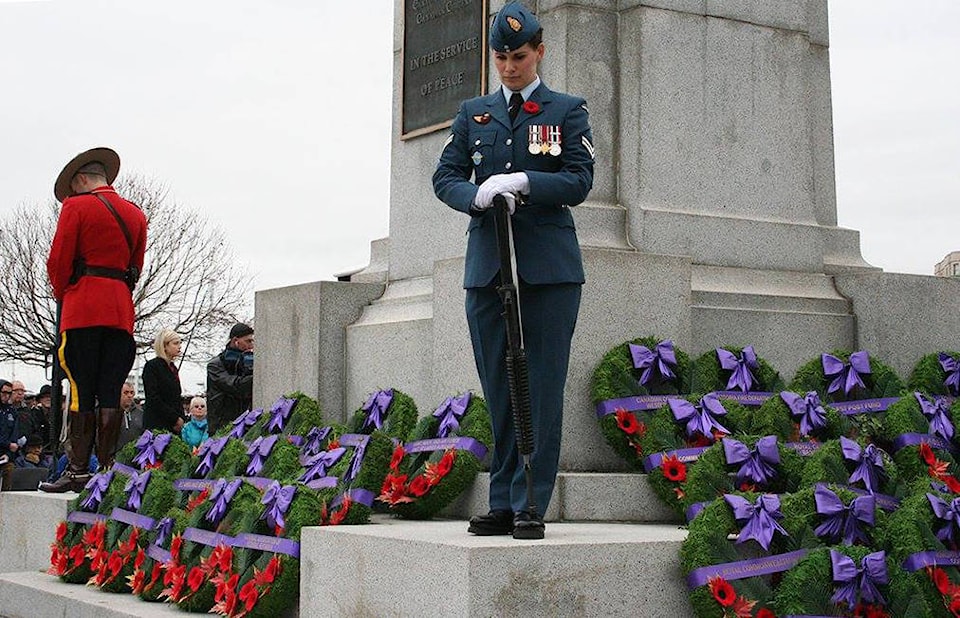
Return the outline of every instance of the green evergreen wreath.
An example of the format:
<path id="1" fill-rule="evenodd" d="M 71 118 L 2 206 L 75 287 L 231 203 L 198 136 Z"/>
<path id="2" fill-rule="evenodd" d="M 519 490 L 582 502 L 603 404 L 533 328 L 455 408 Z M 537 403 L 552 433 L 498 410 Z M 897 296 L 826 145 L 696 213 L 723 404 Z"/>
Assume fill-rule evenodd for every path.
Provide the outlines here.
<path id="1" fill-rule="evenodd" d="M 682 572 L 685 576 L 700 568 L 770 556 L 787 556 L 799 550 L 808 550 L 827 545 L 827 539 L 820 539 L 813 530 L 825 519 L 817 513 L 813 487 L 807 487 L 797 492 L 779 495 L 782 518 L 777 521 L 787 534 L 774 533 L 768 551 L 764 551 L 758 543 L 748 540 L 741 544 L 734 542 L 733 538 L 743 527 L 736 521 L 732 507 L 721 496 L 710 503 L 689 525 L 689 533 L 681 548 L 680 556 Z M 725 580 L 732 588 L 732 597 L 720 597 L 730 600 L 730 607 L 737 603 L 744 607 L 753 603 L 751 616 L 770 615 L 761 613 L 764 607 L 769 608 L 778 590 L 779 577 L 754 576 L 746 578 Z M 726 616 L 714 586 L 704 584 L 693 589 L 689 595 L 697 617 Z M 846 506 L 859 495 L 843 487 L 833 486 L 829 488 Z M 865 526 L 861 528 L 870 541 L 876 536 L 875 532 L 886 516 L 882 510 L 874 508 L 875 525 L 872 529 Z M 761 494 L 733 492 L 753 504 Z"/>
<path id="2" fill-rule="evenodd" d="M 891 397 L 900 397 L 904 389 L 904 384 L 893 369 L 873 355 L 869 355 L 869 362 L 871 373 L 860 375 L 865 387 L 864 389 L 857 388 L 848 395 L 844 393 L 844 388 L 829 394 L 828 389 L 833 379 L 824 374 L 822 359 L 819 355 L 799 367 L 787 390 L 799 393 L 805 393 L 809 391 L 816 391 L 824 403 Z M 835 350 L 830 353 L 841 361 L 849 362 L 851 352 L 844 350 Z"/>
<path id="3" fill-rule="evenodd" d="M 96 575 L 99 580 L 98 584 L 101 589 L 110 592 L 130 592 L 129 578 L 133 575 L 137 560 L 144 560 L 148 537 L 153 527 L 142 528 L 116 518 L 120 515 L 112 512 L 111 518 L 107 520 L 107 530 L 106 545 L 110 552 L 110 558 L 104 570 Z M 126 491 L 126 487 L 132 478 L 124 474 L 116 475 L 115 480 L 123 481 L 124 493 L 116 508 L 135 513 L 155 521 L 163 517 L 177 498 L 170 476 L 161 469 L 142 472 L 141 477 L 148 474 L 146 486 L 140 499 L 140 508 L 135 510 Z"/>
<path id="4" fill-rule="evenodd" d="M 606 353 L 594 371 L 591 380 L 591 398 L 598 410 L 607 402 L 634 397 L 672 395 L 685 396 L 691 393 L 690 387 L 692 366 L 688 355 L 678 347 L 672 348 L 677 362 L 673 371 L 676 377 L 673 381 L 650 381 L 648 385 L 640 384 L 644 369 L 635 368 L 630 348 L 631 344 L 653 350 L 664 340 L 656 337 L 641 337 L 620 344 Z M 624 409 L 612 413 L 598 413 L 598 420 L 602 434 L 615 453 L 635 469 L 642 470 L 642 460 L 645 455 L 655 451 L 640 451 L 640 436 L 635 432 L 644 430 L 654 410 L 642 411 Z M 622 427 L 626 423 L 626 427 L 634 429 L 634 433 L 626 433 Z"/>
<path id="5" fill-rule="evenodd" d="M 932 508 L 927 493 L 950 503 L 958 495 L 938 490 L 938 483 L 931 483 L 929 479 L 920 479 L 911 485 L 911 495 L 902 502 L 900 508 L 892 514 L 882 530 L 885 544 L 899 564 L 905 564 L 911 557 L 922 552 L 941 551 L 949 553 L 953 548 L 937 538 L 937 532 L 946 522 L 939 520 Z M 930 560 L 931 567 L 921 567 L 909 573 L 910 578 L 918 588 L 926 604 L 927 612 L 921 615 L 947 618 L 954 615 L 949 608 L 951 600 L 948 594 L 950 588 L 956 588 L 956 583 L 960 581 L 960 570 L 946 561 L 935 567 Z"/>
<path id="6" fill-rule="evenodd" d="M 183 610 L 193 612 L 207 612 L 215 605 L 216 584 L 203 576 L 202 572 L 213 558 L 215 551 L 221 546 L 213 547 L 205 544 L 184 539 L 179 555 L 178 572 L 170 586 L 161 596 L 168 590 L 172 593 L 166 596 Z M 245 514 L 250 511 L 259 509 L 260 491 L 248 483 L 241 482 L 221 520 L 216 523 L 209 522 L 205 517 L 216 504 L 209 498 L 193 510 L 188 519 L 188 528 L 218 533 L 232 537 L 241 531 L 241 523 Z"/>
<path id="7" fill-rule="evenodd" d="M 157 458 L 163 469 L 173 478 L 178 478 L 189 475 L 188 468 L 194 450 L 182 440 L 178 435 L 163 431 L 152 432 L 148 429 L 144 433 L 149 433 L 155 436 L 170 434 L 172 438 Z M 139 439 L 130 441 L 119 450 L 115 457 L 116 461 L 127 466 L 139 469 L 155 466 L 142 466 L 135 462 L 139 452 L 137 444 L 143 436 Z"/>
<path id="8" fill-rule="evenodd" d="M 914 442 L 895 448 L 904 438 L 921 436 L 930 434 L 930 423 L 921 411 L 921 405 L 915 394 L 911 392 L 889 406 L 884 415 L 882 423 L 877 427 L 872 437 L 877 444 L 891 453 L 904 482 L 910 483 L 919 478 L 923 478 L 929 476 L 929 466 L 920 455 L 920 445 Z M 955 432 L 952 441 L 953 445 L 960 444 L 960 400 L 953 403 L 946 412 Z M 953 465 L 954 458 L 947 449 L 938 448 L 939 441 L 934 441 L 932 445 L 937 457 Z"/>
<path id="9" fill-rule="evenodd" d="M 696 448 L 706 448 L 712 444 L 713 436 L 708 438 L 701 435 L 691 438 L 686 435 L 685 426 L 676 419 L 668 404 L 655 411 L 645 415 L 646 422 L 637 420 L 633 413 L 620 414 L 615 420 L 615 425 L 619 431 L 636 442 L 638 447 L 632 451 L 632 466 L 644 470 L 644 458 L 639 453 L 654 454 Z M 681 516 L 688 505 L 685 499 L 686 485 L 690 472 L 699 465 L 695 457 L 663 457 L 664 464 L 649 468 L 647 479 L 657 496 L 668 506 Z M 724 400 L 719 402 L 728 414 L 719 418 L 720 423 L 734 434 L 740 434 L 743 428 L 749 425 L 753 411 L 733 400 Z M 695 405 L 699 403 L 699 397 L 687 396 L 683 400 Z"/>
<path id="10" fill-rule="evenodd" d="M 913 369 L 908 380 L 908 390 L 913 391 L 918 391 L 932 395 L 957 396 L 957 392 L 952 392 L 945 384 L 948 375 L 941 363 L 941 354 L 950 357 L 955 362 L 960 363 L 960 352 L 952 351 L 943 351 L 922 356 Z"/>
<path id="11" fill-rule="evenodd" d="M 388 505 L 390 512 L 407 519 L 429 519 L 455 500 L 476 478 L 485 454 L 492 446 L 492 430 L 489 414 L 483 398 L 469 392 L 448 398 L 433 414 L 421 418 L 407 443 L 399 443 L 394 449 L 389 468 L 377 500 Z M 452 413 L 454 408 L 465 399 L 469 400 L 458 420 Z M 429 445 L 431 450 L 410 452 Z M 438 413 L 442 415 L 446 424 L 442 423 Z"/>
<path id="12" fill-rule="evenodd" d="M 294 445 L 284 436 L 278 436 L 269 454 L 265 460 L 262 469 L 255 476 L 274 479 L 286 484 L 292 483 L 299 476 L 302 466 L 299 460 L 300 449 Z M 244 468 L 241 472 L 246 475 L 251 458 L 247 456 Z"/>
<path id="13" fill-rule="evenodd" d="M 247 438 L 269 435 L 273 433 L 291 434 L 298 435 L 307 431 L 312 427 L 324 425 L 321 407 L 317 401 L 299 390 L 279 397 L 272 406 L 264 411 L 251 429 Z M 292 408 L 285 420 L 277 419 L 282 426 L 279 432 L 274 428 L 268 428 L 275 411 L 280 409 L 285 400 L 293 400 Z"/>
<path id="14" fill-rule="evenodd" d="M 338 478 L 337 486 L 318 490 L 321 508 L 315 523 L 319 525 L 355 525 L 368 523 L 372 508 L 373 501 L 378 494 L 388 470 L 394 446 L 394 440 L 382 431 L 377 430 L 368 435 L 360 434 L 344 434 L 336 437 L 327 444 L 327 451 L 342 447 L 348 448 L 348 453 L 342 457 L 327 471 L 326 476 Z M 359 448 L 356 444 L 365 441 L 357 470 L 354 466 Z M 354 478 L 349 478 L 351 469 L 356 469 Z M 371 505 L 363 503 L 368 498 Z"/>
<path id="15" fill-rule="evenodd" d="M 348 433 L 371 434 L 374 430 L 378 430 L 390 437 L 404 442 L 417 422 L 418 414 L 416 405 L 412 398 L 398 389 L 392 388 L 378 390 L 371 393 L 366 402 L 360 406 L 349 420 L 346 426 Z M 376 409 L 375 413 L 367 413 L 370 408 Z M 383 410 L 385 402 L 389 402 Z"/>
<path id="16" fill-rule="evenodd" d="M 752 491 L 760 491 L 780 494 L 797 491 L 800 486 L 805 464 L 804 457 L 778 440 L 776 446 L 779 463 L 773 466 L 776 475 L 762 486 L 750 483 L 737 487 L 734 473 L 738 471 L 740 464 L 728 464 L 722 441 L 710 446 L 690 469 L 683 487 L 682 507 L 685 511 L 695 504 L 712 501 L 719 496 L 742 491 L 745 487 Z M 735 439 L 752 451 L 764 437 L 736 435 Z M 654 475 L 650 474 L 651 483 Z"/>
<path id="17" fill-rule="evenodd" d="M 746 432 L 756 435 L 766 435 L 773 434 L 786 437 L 788 441 L 795 442 L 808 438 L 817 441 L 822 441 L 837 438 L 842 435 L 850 437 L 854 432 L 855 427 L 846 416 L 827 404 L 822 404 L 825 413 L 823 426 L 813 429 L 808 437 L 801 435 L 800 424 L 783 398 L 780 391 L 761 405 L 752 415 Z M 796 393 L 802 399 L 807 393 Z"/>
<path id="18" fill-rule="evenodd" d="M 844 457 L 841 441 L 847 438 L 826 442 L 818 449 L 806 458 L 806 464 L 802 469 L 801 486 L 809 486 L 819 483 L 842 485 L 850 485 L 849 480 L 858 467 L 857 463 Z M 879 494 L 896 498 L 900 498 L 904 493 L 905 488 L 901 480 L 897 465 L 887 451 L 878 448 L 877 452 L 882 460 L 884 473 L 878 474 L 879 488 L 874 490 Z M 869 445 L 863 442 L 854 441 L 860 449 L 866 449 Z M 889 511 L 893 508 L 888 501 L 883 501 Z M 857 487 L 861 487 L 859 480 Z"/>
<path id="19" fill-rule="evenodd" d="M 839 616 L 868 616 L 882 618 L 917 617 L 930 616 L 925 603 L 915 583 L 900 567 L 899 563 L 889 552 L 885 554 L 888 584 L 877 586 L 886 603 L 880 604 L 859 603 L 852 612 L 847 606 L 834 604 L 831 600 L 835 589 L 830 554 L 831 549 L 851 558 L 858 567 L 864 557 L 877 549 L 861 546 L 836 546 L 820 548 L 812 551 L 785 573 L 777 590 L 773 605 L 778 616 L 796 615 Z"/>
<path id="20" fill-rule="evenodd" d="M 734 390 L 728 388 L 728 383 L 733 372 L 722 367 L 717 350 L 713 349 L 704 353 L 694 361 L 693 366 L 691 391 L 695 393 Z M 751 373 L 753 384 L 749 391 L 753 392 L 778 392 L 784 388 L 784 381 L 776 370 L 762 357 L 756 356 L 757 366 Z M 741 359 L 744 352 L 744 347 L 720 346 L 720 349 L 726 350 Z"/>
<path id="21" fill-rule="evenodd" d="M 189 477 L 210 479 L 227 478 L 243 474 L 248 462 L 247 447 L 242 440 L 220 436 L 210 439 L 199 447 L 196 454 L 191 459 L 189 470 Z M 214 440 L 227 439 L 219 455 L 210 455 L 214 464 L 211 470 L 204 475 L 197 471 L 206 458 L 205 448 L 209 448 Z"/>
<path id="22" fill-rule="evenodd" d="M 159 524 L 168 518 L 170 522 L 169 529 L 161 535 L 161 526 L 156 526 L 147 537 L 146 556 L 140 565 L 135 564 L 134 571 L 130 581 L 131 592 L 146 602 L 161 602 L 165 600 L 159 597 L 164 588 L 164 581 L 165 567 L 174 569 L 176 565 L 160 557 L 164 553 L 171 553 L 171 549 L 182 546 L 182 536 L 191 514 L 181 508 L 175 507 L 170 509 L 157 520 Z"/>

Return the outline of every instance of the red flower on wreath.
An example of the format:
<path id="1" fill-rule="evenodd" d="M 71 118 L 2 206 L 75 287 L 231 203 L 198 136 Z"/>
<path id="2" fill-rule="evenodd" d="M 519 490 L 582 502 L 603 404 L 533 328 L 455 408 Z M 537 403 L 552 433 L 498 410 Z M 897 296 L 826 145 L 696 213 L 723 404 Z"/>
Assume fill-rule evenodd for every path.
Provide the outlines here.
<path id="1" fill-rule="evenodd" d="M 137 595 L 141 594 L 144 588 L 145 580 L 145 572 L 139 569 L 137 569 L 132 575 L 128 576 L 129 585 L 133 594 Z"/>
<path id="2" fill-rule="evenodd" d="M 927 572 L 936 587 L 941 594 L 946 595 L 951 589 L 952 585 L 946 572 L 942 568 L 936 567 L 927 567 Z"/>
<path id="3" fill-rule="evenodd" d="M 336 438 L 328 443 L 327 448 L 328 452 L 340 447 L 340 445 L 339 438 Z"/>
<path id="4" fill-rule="evenodd" d="M 927 442 L 922 442 L 919 448 L 919 453 L 924 462 L 929 465 L 933 464 L 936 458 L 931 448 Z"/>
<path id="5" fill-rule="evenodd" d="M 180 552 L 183 542 L 182 536 L 176 534 L 171 541 L 170 547 L 171 561 L 175 566 L 179 561 L 179 556 Z"/>
<path id="6" fill-rule="evenodd" d="M 196 566 L 191 569 L 187 579 L 187 584 L 192 591 L 195 592 L 202 586 L 206 578 L 204 571 L 201 567 Z"/>
<path id="7" fill-rule="evenodd" d="M 960 598 L 955 598 L 951 600 L 951 601 L 948 607 L 949 611 L 955 616 L 960 616 Z"/>
<path id="8" fill-rule="evenodd" d="M 524 111 L 530 114 L 534 114 L 540 111 L 540 106 L 536 102 L 528 100 L 523 103 L 522 107 L 523 111 Z"/>
<path id="9" fill-rule="evenodd" d="M 451 471 L 455 458 L 455 451 L 452 449 L 448 449 L 441 458 L 437 465 L 437 473 L 441 478 L 447 475 Z"/>
<path id="10" fill-rule="evenodd" d="M 394 471 L 399 471 L 399 467 L 405 454 L 405 452 L 402 444 L 398 444 L 393 453 L 390 464 L 390 469 Z"/>
<path id="11" fill-rule="evenodd" d="M 67 555 L 73 564 L 73 568 L 77 568 L 81 566 L 85 560 L 86 554 L 82 545 L 79 543 L 70 548 Z"/>
<path id="12" fill-rule="evenodd" d="M 342 501 L 340 508 L 329 517 L 328 524 L 331 525 L 338 525 L 342 523 L 347 516 L 352 505 L 352 500 L 349 496 L 345 496 Z"/>
<path id="13" fill-rule="evenodd" d="M 950 491 L 955 494 L 960 494 L 960 481 L 955 476 L 951 475 L 946 475 L 942 480 L 947 486 Z"/>
<path id="14" fill-rule="evenodd" d="M 756 600 L 750 600 L 743 596 L 739 596 L 732 605 L 731 609 L 733 610 L 734 614 L 738 618 L 752 618 L 752 611 L 757 602 Z"/>
<path id="15" fill-rule="evenodd" d="M 392 505 L 404 502 L 412 502 L 412 498 L 406 495 L 406 482 L 409 475 L 402 475 L 388 474 L 385 478 L 381 489 L 381 493 L 377 499 Z"/>
<path id="16" fill-rule="evenodd" d="M 668 480 L 674 482 L 685 482 L 687 473 L 685 464 L 679 460 L 677 455 L 664 457 L 661 465 L 663 476 Z"/>
<path id="17" fill-rule="evenodd" d="M 193 498 L 189 500 L 185 510 L 188 513 L 192 512 L 195 508 L 201 504 L 209 497 L 210 493 L 209 487 L 205 487 L 198 495 Z"/>
<path id="18" fill-rule="evenodd" d="M 640 424 L 638 422 L 635 414 L 622 408 L 616 408 L 615 413 L 616 421 L 619 429 L 628 435 L 634 435 L 639 429 Z"/>
<path id="19" fill-rule="evenodd" d="M 418 475 L 409 483 L 409 492 L 415 497 L 422 497 L 429 491 L 430 487 L 429 481 L 427 479 L 424 475 Z"/>
<path id="20" fill-rule="evenodd" d="M 723 607 L 729 607 L 736 601 L 736 594 L 731 584 L 721 577 L 715 577 L 708 580 L 708 586 L 711 593 L 717 602 Z"/>
<path id="21" fill-rule="evenodd" d="M 762 608 L 756 613 L 756 618 L 776 618 L 775 613 L 771 610 L 767 608 Z"/>
<path id="22" fill-rule="evenodd" d="M 882 606 L 878 605 L 867 604 L 859 603 L 854 609 L 853 616 L 856 618 L 889 618 L 889 614 L 884 610 Z"/>
<path id="23" fill-rule="evenodd" d="M 66 536 L 68 531 L 67 524 L 64 520 L 56 528 L 56 543 L 62 543 Z"/>
<path id="24" fill-rule="evenodd" d="M 244 603 L 246 612 L 250 612 L 256 604 L 259 597 L 259 593 L 256 587 L 254 580 L 250 580 L 239 590 L 238 599 Z"/>

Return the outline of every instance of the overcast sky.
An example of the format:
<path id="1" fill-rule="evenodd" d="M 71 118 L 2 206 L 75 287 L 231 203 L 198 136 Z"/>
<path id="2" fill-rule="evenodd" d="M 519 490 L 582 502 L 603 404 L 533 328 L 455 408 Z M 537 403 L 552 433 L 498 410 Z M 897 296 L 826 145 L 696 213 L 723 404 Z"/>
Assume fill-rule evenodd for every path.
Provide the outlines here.
<path id="1" fill-rule="evenodd" d="M 119 151 L 125 168 L 165 182 L 177 203 L 200 209 L 227 232 L 238 259 L 254 277 L 254 290 L 325 279 L 368 264 L 370 241 L 388 235 L 391 121 L 393 1 L 268 0 L 114 0 L 0 1 L 0 216 L 20 204 L 35 204 L 51 198 L 54 178 L 69 157 L 92 146 L 107 145 Z M 960 52 L 960 1 L 831 0 L 829 4 L 838 214 L 839 225 L 859 230 L 865 260 L 888 271 L 928 274 L 947 252 L 960 249 L 955 210 L 960 192 L 960 86 L 955 74 Z"/>

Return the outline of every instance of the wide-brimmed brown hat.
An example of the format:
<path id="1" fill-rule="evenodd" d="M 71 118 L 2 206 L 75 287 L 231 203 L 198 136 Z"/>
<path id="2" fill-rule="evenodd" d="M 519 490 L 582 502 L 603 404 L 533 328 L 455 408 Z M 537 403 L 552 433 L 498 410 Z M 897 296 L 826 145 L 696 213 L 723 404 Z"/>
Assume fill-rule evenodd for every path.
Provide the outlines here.
<path id="1" fill-rule="evenodd" d="M 56 199 L 61 202 L 74 194 L 70 186 L 73 178 L 82 167 L 90 163 L 99 162 L 106 168 L 106 182 L 111 185 L 119 173 L 120 165 L 120 159 L 118 154 L 112 149 L 105 147 L 99 147 L 88 150 L 77 155 L 65 165 L 55 181 L 54 191 Z"/>

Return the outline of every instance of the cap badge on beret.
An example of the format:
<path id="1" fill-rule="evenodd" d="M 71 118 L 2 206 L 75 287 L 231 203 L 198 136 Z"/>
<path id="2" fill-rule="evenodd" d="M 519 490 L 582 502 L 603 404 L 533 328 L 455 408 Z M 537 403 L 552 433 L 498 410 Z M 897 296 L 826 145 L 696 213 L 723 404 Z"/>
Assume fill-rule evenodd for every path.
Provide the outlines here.
<path id="1" fill-rule="evenodd" d="M 520 21 L 514 17 L 508 16 L 506 20 L 511 29 L 515 32 L 520 32 L 523 28 L 523 27 Z"/>

